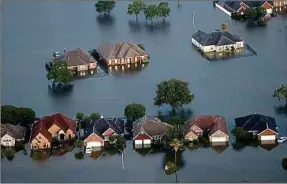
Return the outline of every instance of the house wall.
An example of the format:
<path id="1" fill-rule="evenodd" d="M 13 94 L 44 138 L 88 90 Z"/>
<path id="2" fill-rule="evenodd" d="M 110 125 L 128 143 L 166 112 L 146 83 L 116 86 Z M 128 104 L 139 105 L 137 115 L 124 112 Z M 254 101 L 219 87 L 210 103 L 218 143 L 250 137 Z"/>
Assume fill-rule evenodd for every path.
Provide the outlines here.
<path id="1" fill-rule="evenodd" d="M 265 130 L 259 134 L 258 135 L 258 139 L 261 140 L 262 140 L 262 136 L 270 136 L 275 135 L 275 139 L 279 138 L 278 137 L 278 134 L 277 134 L 273 131 L 269 129 L 267 129 Z"/>
<path id="2" fill-rule="evenodd" d="M 51 142 L 45 137 L 40 133 L 31 141 L 30 145 L 32 150 L 41 149 L 46 149 L 51 148 Z"/>
<path id="3" fill-rule="evenodd" d="M 147 59 L 148 59 L 148 55 L 143 55 L 145 56 L 128 57 L 125 58 L 111 59 L 107 61 L 107 65 L 110 66 L 121 65 L 132 64 L 139 63 Z"/>
<path id="4" fill-rule="evenodd" d="M 75 137 L 75 133 L 71 130 L 69 128 L 65 134 L 65 140 L 69 140 L 70 138 L 68 137 L 71 137 L 71 139 Z"/>
<path id="5" fill-rule="evenodd" d="M 84 141 L 84 143 L 86 146 L 88 142 L 101 142 L 101 146 L 104 146 L 104 142 L 102 138 L 94 133 L 93 133 L 87 137 Z"/>
<path id="6" fill-rule="evenodd" d="M 148 139 L 152 139 L 145 133 L 142 132 L 140 133 L 134 137 L 134 140 L 139 140 Z"/>
<path id="7" fill-rule="evenodd" d="M 51 126 L 48 130 L 52 135 L 52 137 L 54 137 L 58 136 L 58 133 L 61 129 L 55 124 Z"/>
<path id="8" fill-rule="evenodd" d="M 212 142 L 213 142 L 212 139 L 214 138 L 218 138 L 216 137 L 220 138 L 218 137 L 223 138 L 224 138 L 226 143 L 227 142 L 229 141 L 229 136 L 228 136 L 224 133 L 221 131 L 219 130 L 217 131 L 210 136 L 209 137 L 209 141 Z"/>
<path id="9" fill-rule="evenodd" d="M 189 129 L 191 129 L 197 133 L 199 134 L 197 134 L 198 136 L 201 135 L 203 132 L 204 131 L 195 125 L 194 125 Z"/>
<path id="10" fill-rule="evenodd" d="M 233 10 L 228 8 L 228 6 L 223 7 L 220 5 L 216 3 L 215 2 L 215 6 L 229 16 L 231 16 L 232 12 L 235 12 Z"/>
<path id="11" fill-rule="evenodd" d="M 2 137 L 1 138 L 1 145 L 4 146 L 14 146 L 16 141 L 15 140 L 14 138 L 7 134 L 6 134 Z"/>
<path id="12" fill-rule="evenodd" d="M 97 67 L 97 63 L 90 63 L 89 65 L 89 69 L 96 69 Z"/>
<path id="13" fill-rule="evenodd" d="M 199 139 L 197 138 L 199 137 L 192 132 L 189 132 L 189 133 L 185 135 L 185 140 L 192 141 Z"/>
<path id="14" fill-rule="evenodd" d="M 273 11 L 273 6 L 271 5 L 267 2 L 265 2 L 262 6 L 265 10 L 266 8 L 267 14 L 271 14 Z"/>

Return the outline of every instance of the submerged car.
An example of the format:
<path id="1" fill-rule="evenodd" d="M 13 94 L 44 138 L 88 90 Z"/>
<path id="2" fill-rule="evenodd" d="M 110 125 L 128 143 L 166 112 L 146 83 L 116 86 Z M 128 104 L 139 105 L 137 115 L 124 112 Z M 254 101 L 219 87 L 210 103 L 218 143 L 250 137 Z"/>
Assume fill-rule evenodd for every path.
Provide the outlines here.
<path id="1" fill-rule="evenodd" d="M 282 143 L 287 141 L 287 137 L 280 137 L 278 140 L 279 143 Z"/>

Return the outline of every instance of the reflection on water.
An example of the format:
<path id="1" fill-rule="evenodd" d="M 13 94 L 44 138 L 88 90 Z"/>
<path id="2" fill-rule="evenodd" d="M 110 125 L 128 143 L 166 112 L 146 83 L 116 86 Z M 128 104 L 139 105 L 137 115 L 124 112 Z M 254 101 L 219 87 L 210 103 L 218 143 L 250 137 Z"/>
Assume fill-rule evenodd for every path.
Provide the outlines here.
<path id="1" fill-rule="evenodd" d="M 220 154 L 226 150 L 229 146 L 229 143 L 218 143 L 220 142 L 216 143 L 191 143 L 185 146 L 188 150 L 193 151 L 195 151 L 200 148 L 210 148 L 217 152 L 219 154 Z"/>
<path id="2" fill-rule="evenodd" d="M 161 144 L 160 146 L 158 145 L 149 145 L 149 148 L 143 147 L 136 147 L 134 144 L 134 151 L 140 155 L 143 156 L 153 155 L 163 153 L 165 153 L 164 149 L 163 151 Z"/>
<path id="3" fill-rule="evenodd" d="M 270 151 L 277 147 L 278 145 L 277 141 L 273 140 L 275 141 L 261 141 L 261 143 L 259 143 L 259 146 L 265 150 L 268 151 Z"/>
<path id="4" fill-rule="evenodd" d="M 159 20 L 161 21 L 153 21 L 153 23 L 141 22 L 134 20 L 130 20 L 129 22 L 128 20 L 129 29 L 130 27 L 130 32 L 136 33 L 134 32 L 140 32 L 144 30 L 148 32 L 149 33 L 163 33 L 161 34 L 169 33 L 170 31 L 170 23 L 167 21 Z"/>
<path id="5" fill-rule="evenodd" d="M 49 150 L 42 150 L 40 151 L 31 151 L 30 156 L 33 160 L 39 161 L 43 161 L 47 160 L 50 156 L 51 155 L 51 151 Z"/>
<path id="6" fill-rule="evenodd" d="M 112 66 L 109 66 L 109 72 L 113 73 L 112 74 L 112 75 L 119 76 L 124 75 L 122 76 L 127 75 L 133 75 L 138 73 L 144 69 L 149 65 L 147 64 L 130 64 L 126 65 Z"/>
<path id="7" fill-rule="evenodd" d="M 232 143 L 232 146 L 235 151 L 241 151 L 246 147 L 251 147 L 256 148 L 260 147 L 264 149 L 265 150 L 270 151 L 277 147 L 278 145 L 279 144 L 275 141 L 261 141 L 261 142 L 257 140 L 251 140 L 253 141 L 246 142 L 238 141 L 234 141 L 236 142 Z"/>

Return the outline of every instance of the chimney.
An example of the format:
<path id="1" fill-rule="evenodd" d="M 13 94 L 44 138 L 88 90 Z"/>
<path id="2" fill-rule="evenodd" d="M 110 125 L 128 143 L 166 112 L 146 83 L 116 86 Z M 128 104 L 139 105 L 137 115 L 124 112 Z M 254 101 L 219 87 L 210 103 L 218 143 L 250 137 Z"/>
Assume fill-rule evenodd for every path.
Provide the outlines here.
<path id="1" fill-rule="evenodd" d="M 101 119 L 104 118 L 102 114 L 102 112 L 100 117 Z"/>
<path id="2" fill-rule="evenodd" d="M 66 53 L 66 48 L 64 48 L 64 53 Z"/>
<path id="3" fill-rule="evenodd" d="M 70 56 L 68 56 L 67 59 L 70 60 Z"/>
<path id="4" fill-rule="evenodd" d="M 80 54 L 78 52 L 77 57 L 80 58 Z"/>

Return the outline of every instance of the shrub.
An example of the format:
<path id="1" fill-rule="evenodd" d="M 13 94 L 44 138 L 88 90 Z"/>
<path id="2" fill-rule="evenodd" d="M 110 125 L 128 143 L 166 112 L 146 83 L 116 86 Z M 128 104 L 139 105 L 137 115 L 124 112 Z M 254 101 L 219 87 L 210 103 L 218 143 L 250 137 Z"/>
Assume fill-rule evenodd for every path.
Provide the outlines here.
<path id="1" fill-rule="evenodd" d="M 287 157 L 285 158 L 283 158 L 282 162 L 282 166 L 284 170 L 287 170 Z"/>

